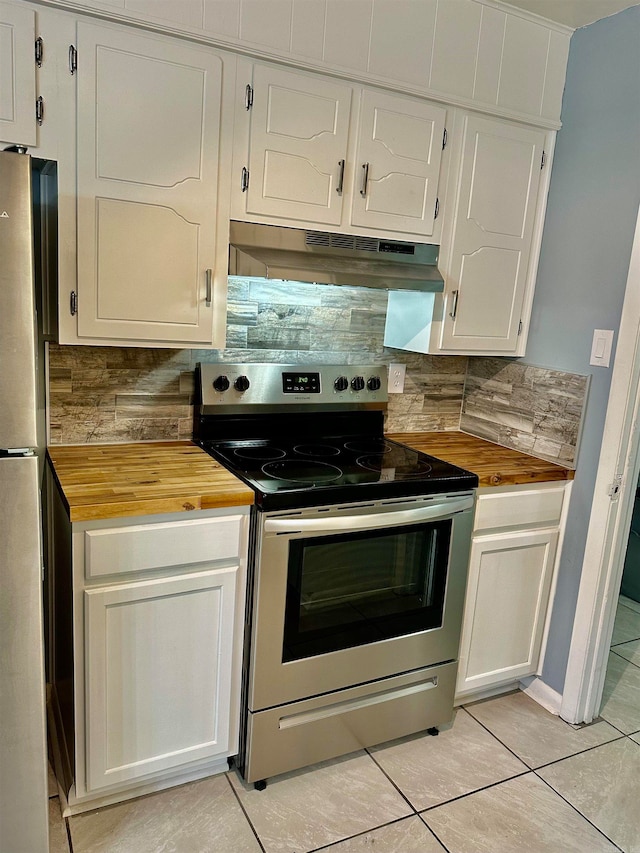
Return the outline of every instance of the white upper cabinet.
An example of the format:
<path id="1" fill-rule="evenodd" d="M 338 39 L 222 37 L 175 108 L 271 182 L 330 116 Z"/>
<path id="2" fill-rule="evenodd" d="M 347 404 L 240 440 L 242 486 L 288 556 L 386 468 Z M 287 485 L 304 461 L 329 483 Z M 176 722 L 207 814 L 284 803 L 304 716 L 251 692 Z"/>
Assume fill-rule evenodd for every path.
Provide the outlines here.
<path id="1" fill-rule="evenodd" d="M 341 220 L 342 202 L 340 181 L 346 156 L 352 93 L 351 87 L 320 77 L 263 66 L 256 66 L 253 83 L 253 95 L 246 94 L 247 99 L 252 98 L 250 141 L 248 164 L 249 178 L 239 179 L 246 203 L 246 214 L 338 225 Z"/>
<path id="2" fill-rule="evenodd" d="M 418 352 L 499 355 L 523 355 L 536 275 L 549 175 L 549 155 L 542 171 L 545 132 L 531 127 L 473 114 L 456 116 L 454 137 L 448 207 L 445 213 L 439 267 L 445 278 L 444 295 L 415 292 L 390 291 L 385 332 L 385 346 Z"/>
<path id="3" fill-rule="evenodd" d="M 535 118 L 549 126 L 558 126 L 571 29 L 491 0 L 356 0 L 67 0 L 67 4 L 113 13 L 137 22 L 150 22 L 159 27 L 196 36 L 225 47 L 245 47 L 256 57 L 301 61 L 320 70 L 337 70 L 364 84 L 389 84 L 412 93 L 513 118 Z"/>
<path id="4" fill-rule="evenodd" d="M 0 2 L 0 140 L 4 143 L 10 143 L 34 147 L 37 138 L 36 119 L 36 67 L 34 59 L 35 27 L 35 13 L 31 8 L 13 3 Z"/>
<path id="5" fill-rule="evenodd" d="M 78 335 L 84 337 L 211 344 L 214 305 L 213 278 L 215 263 L 216 215 L 222 59 L 210 50 L 173 40 L 85 22 L 78 24 L 78 51 L 83 60 L 78 71 L 77 133 Z"/>
<path id="6" fill-rule="evenodd" d="M 414 98 L 341 84 L 328 78 L 258 64 L 253 67 L 253 89 L 239 73 L 236 112 L 236 164 L 233 183 L 233 217 L 303 226 L 324 224 L 345 231 L 373 234 L 392 232 L 414 240 L 434 235 L 446 109 Z M 242 164 L 242 149 L 248 150 Z"/>
<path id="7" fill-rule="evenodd" d="M 458 175 L 450 253 L 446 265 L 447 302 L 443 322 L 441 346 L 443 350 L 501 354 L 516 353 L 529 270 L 545 136 L 543 131 L 498 120 L 469 115 L 465 118 L 461 164 Z"/>
<path id="8" fill-rule="evenodd" d="M 426 237 L 433 235 L 436 213 L 436 208 L 446 111 L 432 104 L 390 94 L 365 90 L 362 95 L 359 130 L 357 141 L 355 187 L 351 224 L 368 228 L 388 230 Z"/>

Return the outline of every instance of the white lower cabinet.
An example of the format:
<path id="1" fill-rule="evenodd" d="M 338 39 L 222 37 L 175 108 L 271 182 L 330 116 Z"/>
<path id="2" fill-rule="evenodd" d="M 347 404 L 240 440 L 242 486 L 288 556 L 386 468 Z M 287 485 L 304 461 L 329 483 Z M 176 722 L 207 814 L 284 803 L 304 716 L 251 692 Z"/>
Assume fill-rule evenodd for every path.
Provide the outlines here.
<path id="1" fill-rule="evenodd" d="M 172 769 L 192 761 L 228 754 L 236 575 L 237 566 L 84 591 L 85 633 L 87 789 L 92 791 L 118 783 L 127 782 L 158 771 Z"/>
<path id="2" fill-rule="evenodd" d="M 536 674 L 539 668 L 558 552 L 563 505 L 566 501 L 566 483 L 553 483 L 530 486 L 480 490 L 470 559 L 461 644 L 457 688 L 457 698 L 515 683 L 520 679 Z"/>
<path id="3" fill-rule="evenodd" d="M 51 668 L 52 708 L 60 754 L 68 761 L 60 776 L 71 814 L 226 770 L 228 758 L 238 752 L 241 671 L 243 647 L 249 507 L 241 507 L 70 523 L 59 492 L 49 484 L 49 593 L 53 643 Z"/>

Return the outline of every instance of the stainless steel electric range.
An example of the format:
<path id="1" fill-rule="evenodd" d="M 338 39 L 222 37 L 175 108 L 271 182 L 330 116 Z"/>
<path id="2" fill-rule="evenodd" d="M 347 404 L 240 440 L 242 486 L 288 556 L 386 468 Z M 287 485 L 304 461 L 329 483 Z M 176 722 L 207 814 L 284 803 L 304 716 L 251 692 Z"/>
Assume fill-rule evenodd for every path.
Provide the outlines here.
<path id="1" fill-rule="evenodd" d="M 194 433 L 201 446 L 256 491 L 252 515 L 240 754 L 237 762 L 246 780 L 263 788 L 267 777 L 448 722 L 452 715 L 459 642 L 477 476 L 385 438 L 382 425 L 387 401 L 387 369 L 381 365 L 315 366 L 257 364 L 203 363 L 196 370 L 197 399 Z"/>

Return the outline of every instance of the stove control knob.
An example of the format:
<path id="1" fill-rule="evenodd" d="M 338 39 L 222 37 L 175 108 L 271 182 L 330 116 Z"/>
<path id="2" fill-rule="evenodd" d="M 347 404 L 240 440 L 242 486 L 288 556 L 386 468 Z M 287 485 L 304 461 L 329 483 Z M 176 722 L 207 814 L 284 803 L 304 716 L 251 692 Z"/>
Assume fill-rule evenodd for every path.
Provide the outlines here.
<path id="1" fill-rule="evenodd" d="M 367 383 L 367 387 L 369 391 L 376 391 L 380 389 L 381 385 L 381 379 L 377 376 L 373 376 L 368 379 Z"/>
<path id="2" fill-rule="evenodd" d="M 237 378 L 234 382 L 234 387 L 237 391 L 242 393 L 246 391 L 250 386 L 250 382 L 247 376 L 243 375 Z"/>
<path id="3" fill-rule="evenodd" d="M 218 392 L 223 392 L 229 389 L 230 385 L 229 379 L 224 375 L 219 375 L 213 382 L 213 388 Z"/>
<path id="4" fill-rule="evenodd" d="M 339 392 L 341 392 L 347 389 L 349 385 L 349 380 L 345 376 L 341 376 L 336 378 L 334 382 L 334 389 Z"/>
<path id="5" fill-rule="evenodd" d="M 359 391 L 363 390 L 365 386 L 365 382 L 363 376 L 357 376 L 351 379 L 351 386 L 354 391 Z"/>

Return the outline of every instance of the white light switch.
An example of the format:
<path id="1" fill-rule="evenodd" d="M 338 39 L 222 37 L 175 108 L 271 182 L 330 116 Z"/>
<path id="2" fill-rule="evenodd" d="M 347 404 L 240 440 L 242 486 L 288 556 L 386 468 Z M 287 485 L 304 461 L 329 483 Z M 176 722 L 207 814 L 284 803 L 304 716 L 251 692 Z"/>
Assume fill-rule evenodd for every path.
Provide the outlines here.
<path id="1" fill-rule="evenodd" d="M 590 361 L 590 365 L 609 367 L 614 333 L 613 330 L 596 330 L 594 331 Z"/>

